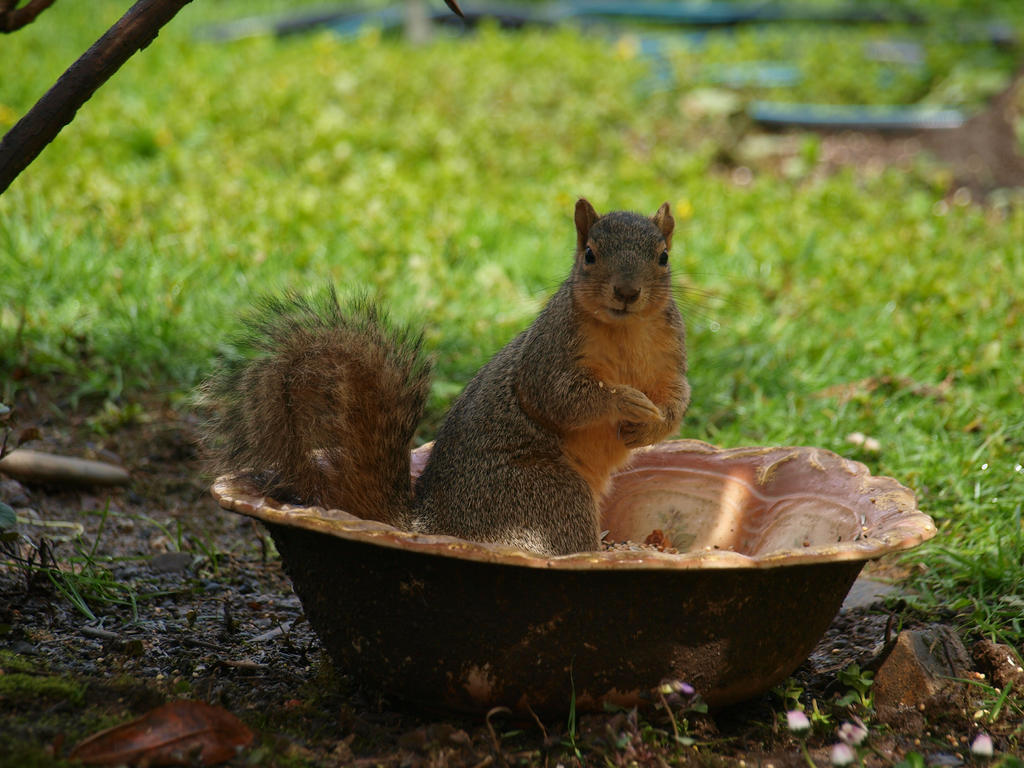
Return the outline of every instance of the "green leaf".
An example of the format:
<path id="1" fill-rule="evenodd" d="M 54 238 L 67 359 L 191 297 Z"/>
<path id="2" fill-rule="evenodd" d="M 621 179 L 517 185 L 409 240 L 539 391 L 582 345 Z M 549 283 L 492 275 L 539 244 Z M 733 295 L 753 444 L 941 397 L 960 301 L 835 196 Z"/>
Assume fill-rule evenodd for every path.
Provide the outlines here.
<path id="1" fill-rule="evenodd" d="M 922 755 L 916 752 L 911 752 L 906 754 L 905 758 L 900 763 L 896 764 L 895 768 L 925 768 L 926 763 Z"/>
<path id="2" fill-rule="evenodd" d="M 4 502 L 0 502 L 0 532 L 6 531 L 14 528 L 17 522 L 16 514 L 13 508 Z"/>

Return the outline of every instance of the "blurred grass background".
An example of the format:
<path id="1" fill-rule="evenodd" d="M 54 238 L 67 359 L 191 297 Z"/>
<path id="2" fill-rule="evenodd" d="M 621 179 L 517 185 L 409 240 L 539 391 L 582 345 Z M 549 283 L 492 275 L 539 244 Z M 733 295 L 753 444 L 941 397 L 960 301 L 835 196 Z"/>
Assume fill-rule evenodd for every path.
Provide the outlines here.
<path id="1" fill-rule="evenodd" d="M 620 36 L 605 29 L 484 30 L 415 47 L 372 28 L 348 39 L 325 31 L 279 39 L 263 36 L 216 44 L 195 34 L 210 22 L 304 7 L 281 0 L 195 0 L 95 96 L 0 200 L 0 398 L 53 397 L 60 408 L 112 408 L 132 415 L 156 391 L 187 409 L 187 396 L 255 296 L 289 287 L 317 288 L 328 282 L 377 295 L 398 319 L 424 325 L 438 368 L 424 440 L 477 367 L 530 320 L 569 269 L 574 241 L 572 202 L 586 195 L 600 211 L 624 207 L 650 213 L 668 199 L 678 220 L 672 261 L 689 330 L 693 404 L 679 435 L 727 445 L 770 443 L 816 444 L 850 455 L 914 488 L 942 533 L 913 557 L 912 579 L 925 609 L 946 608 L 975 630 L 1020 642 L 1024 607 L 1024 382 L 1024 199 L 1018 190 L 957 194 L 950 171 L 923 156 L 903 168 L 876 164 L 836 169 L 823 162 L 821 137 L 801 134 L 783 163 L 757 163 L 755 147 L 774 142 L 745 121 L 741 105 L 754 98 L 833 103 L 921 103 L 976 109 L 1008 82 L 1022 52 L 963 37 L 995 17 L 1024 35 L 1024 8 L 1017 1 L 908 3 L 932 22 L 924 25 L 782 25 L 739 28 L 681 42 L 657 30 L 664 56 L 654 63 L 642 54 L 645 28 Z M 58 3 L 29 27 L 1 40 L 0 132 L 9 128 L 73 60 L 128 8 L 126 0 Z M 720 73 L 739 62 L 785 61 L 800 73 L 793 85 L 725 89 Z M 913 67 L 875 61 L 866 52 L 872 41 L 917 41 L 926 55 Z M 845 441 L 852 431 L 875 437 L 882 449 L 874 454 Z"/>

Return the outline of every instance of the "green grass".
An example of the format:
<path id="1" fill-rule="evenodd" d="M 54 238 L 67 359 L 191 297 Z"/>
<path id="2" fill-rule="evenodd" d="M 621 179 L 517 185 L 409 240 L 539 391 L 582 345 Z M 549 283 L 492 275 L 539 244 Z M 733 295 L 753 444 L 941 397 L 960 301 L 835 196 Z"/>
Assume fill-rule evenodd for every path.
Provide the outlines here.
<path id="1" fill-rule="evenodd" d="M 687 111 L 687 97 L 713 63 L 780 58 L 788 38 L 753 30 L 669 55 L 681 85 L 644 96 L 650 67 L 630 46 L 567 30 L 504 34 L 495 29 L 414 49 L 372 32 L 347 42 L 325 33 L 279 41 L 261 38 L 220 45 L 194 39 L 195 26 L 257 6 L 197 0 L 91 99 L 72 123 L 0 200 L 0 397 L 53 378 L 67 395 L 122 408 L 155 390 L 178 399 L 198 381 L 254 296 L 296 286 L 314 289 L 329 281 L 379 296 L 399 319 L 423 324 L 439 367 L 425 437 L 474 369 L 531 319 L 568 269 L 574 240 L 571 204 L 583 194 L 601 210 L 626 207 L 651 212 L 665 199 L 674 204 L 679 226 L 673 258 L 689 328 L 694 402 L 680 434 L 724 444 L 813 443 L 851 455 L 913 487 L 941 532 L 914 555 L 913 581 L 923 606 L 950 605 L 973 631 L 1020 642 L 1024 567 L 1021 509 L 1024 499 L 1024 203 L 1012 194 L 980 204 L 949 204 L 950 174 L 925 160 L 906 170 L 815 172 L 819 141 L 812 136 L 784 175 L 759 166 L 746 186 L 716 165 L 739 131 L 730 115 Z M 862 43 L 884 32 L 870 27 L 816 33 L 796 27 L 803 82 L 789 91 L 744 91 L 738 98 L 975 104 L 1009 75 L 1014 54 L 948 40 L 936 29 L 884 31 L 927 44 L 926 69 L 892 74 L 863 60 Z M 5 130 L 127 5 L 58 3 L 30 27 L 2 40 L 6 57 L 34 64 L 0 81 L 0 129 Z M 844 441 L 855 430 L 879 439 L 881 453 L 867 455 Z M 985 5 L 1024 31 L 1024 14 L 1015 3 Z M 915 5 L 944 14 L 957 3 Z"/>

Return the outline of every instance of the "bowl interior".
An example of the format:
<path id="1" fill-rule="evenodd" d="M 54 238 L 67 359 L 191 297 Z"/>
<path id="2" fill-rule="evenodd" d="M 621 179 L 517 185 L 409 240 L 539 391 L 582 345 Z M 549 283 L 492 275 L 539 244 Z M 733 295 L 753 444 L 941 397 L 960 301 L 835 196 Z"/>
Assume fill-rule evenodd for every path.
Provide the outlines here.
<path id="1" fill-rule="evenodd" d="M 749 462 L 739 462 L 728 468 L 705 462 L 657 466 L 642 464 L 620 474 L 603 507 L 603 523 L 611 540 L 643 542 L 657 529 L 663 542 L 681 552 L 720 550 L 753 557 L 859 540 L 863 534 L 869 510 L 860 510 L 864 498 L 820 483 L 780 482 L 757 483 L 756 472 Z"/>
<path id="2" fill-rule="evenodd" d="M 914 494 L 891 478 L 872 476 L 864 465 L 814 447 L 773 447 L 720 450 L 691 440 L 658 445 L 637 454 L 631 467 L 617 474 L 611 491 L 603 506 L 603 524 L 612 540 L 643 541 L 656 529 L 664 543 L 688 554 L 731 553 L 760 562 L 784 559 L 871 557 L 912 546 L 934 535 L 935 527 L 928 516 L 918 511 Z"/>

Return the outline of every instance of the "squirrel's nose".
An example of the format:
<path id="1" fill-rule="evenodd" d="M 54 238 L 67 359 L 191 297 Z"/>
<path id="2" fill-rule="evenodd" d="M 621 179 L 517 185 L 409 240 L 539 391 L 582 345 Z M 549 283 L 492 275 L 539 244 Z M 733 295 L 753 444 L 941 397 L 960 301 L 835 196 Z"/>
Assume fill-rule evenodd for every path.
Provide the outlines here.
<path id="1" fill-rule="evenodd" d="M 634 303 L 638 298 L 640 294 L 640 288 L 631 286 L 615 286 L 613 290 L 614 299 L 622 301 L 624 305 L 628 305 Z"/>

